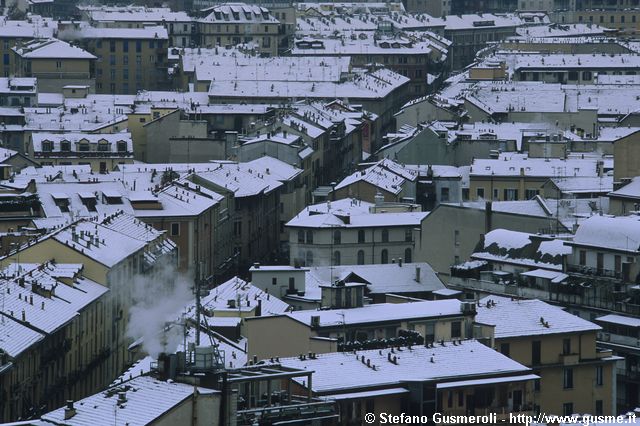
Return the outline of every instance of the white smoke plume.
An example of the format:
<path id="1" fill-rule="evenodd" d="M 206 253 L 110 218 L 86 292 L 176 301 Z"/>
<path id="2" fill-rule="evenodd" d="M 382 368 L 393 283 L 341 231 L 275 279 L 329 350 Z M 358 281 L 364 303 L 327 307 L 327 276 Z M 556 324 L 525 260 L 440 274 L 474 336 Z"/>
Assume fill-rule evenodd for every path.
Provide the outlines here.
<path id="1" fill-rule="evenodd" d="M 189 275 L 179 273 L 174 266 L 166 264 L 160 267 L 153 275 L 139 275 L 134 278 L 132 292 L 133 304 L 130 310 L 129 324 L 126 332 L 127 336 L 135 340 L 143 338 L 143 350 L 156 359 L 161 352 L 173 353 L 182 341 L 182 327 L 172 327 L 168 330 L 164 330 L 166 323 L 176 321 L 179 317 L 181 312 L 188 304 L 193 302 L 192 286 L 193 280 Z"/>

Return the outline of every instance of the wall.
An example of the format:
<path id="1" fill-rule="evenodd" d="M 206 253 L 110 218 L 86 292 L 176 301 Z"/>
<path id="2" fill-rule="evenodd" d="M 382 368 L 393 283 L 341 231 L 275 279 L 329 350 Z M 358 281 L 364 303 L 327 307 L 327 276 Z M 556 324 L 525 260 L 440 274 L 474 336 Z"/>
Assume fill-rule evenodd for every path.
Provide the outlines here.
<path id="1" fill-rule="evenodd" d="M 417 254 L 415 261 L 426 261 L 439 273 L 439 277 L 446 281 L 450 273 L 450 266 L 468 260 L 481 236 L 487 232 L 485 228 L 485 211 L 483 210 L 451 205 L 440 205 L 424 220 L 421 240 L 416 248 Z M 542 229 L 547 229 L 555 224 L 555 220 L 549 218 L 494 212 L 492 212 L 492 229 L 500 228 L 517 231 L 535 233 Z"/>

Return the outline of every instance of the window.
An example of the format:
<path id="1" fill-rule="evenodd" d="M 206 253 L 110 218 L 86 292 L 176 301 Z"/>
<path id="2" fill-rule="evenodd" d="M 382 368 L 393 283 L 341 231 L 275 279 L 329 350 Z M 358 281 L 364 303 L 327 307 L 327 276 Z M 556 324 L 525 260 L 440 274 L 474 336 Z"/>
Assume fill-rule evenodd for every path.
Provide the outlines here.
<path id="1" fill-rule="evenodd" d="M 141 52 L 142 43 L 139 39 L 137 42 L 136 40 L 136 52 L 139 53 Z"/>
<path id="2" fill-rule="evenodd" d="M 109 48 L 110 52 L 114 53 L 116 50 L 116 42 L 113 40 L 110 41 L 110 46 Z"/>
<path id="3" fill-rule="evenodd" d="M 508 357 L 510 356 L 510 347 L 509 343 L 502 343 L 500 346 L 500 352 L 504 355 Z"/>
<path id="4" fill-rule="evenodd" d="M 615 255 L 614 258 L 614 264 L 615 272 L 620 272 L 622 267 L 621 256 L 619 255 Z"/>
<path id="5" fill-rule="evenodd" d="M 464 406 L 464 392 L 462 391 L 458 391 L 458 406 L 460 407 Z"/>
<path id="6" fill-rule="evenodd" d="M 541 362 L 541 341 L 533 341 L 532 344 L 532 365 L 539 365 Z"/>
<path id="7" fill-rule="evenodd" d="M 118 141 L 117 144 L 117 151 L 122 153 L 123 152 L 127 152 L 127 143 L 124 141 Z"/>
<path id="8" fill-rule="evenodd" d="M 598 415 L 603 415 L 603 400 L 596 400 L 595 403 L 595 414 Z"/>
<path id="9" fill-rule="evenodd" d="M 525 196 L 526 200 L 530 200 L 537 196 L 539 191 L 536 189 L 526 189 L 525 192 Z"/>
<path id="10" fill-rule="evenodd" d="M 305 234 L 303 230 L 299 230 L 298 233 L 298 243 L 304 243 L 305 241 Z"/>
<path id="11" fill-rule="evenodd" d="M 382 242 L 386 243 L 389 242 L 389 232 L 386 228 L 382 230 Z"/>
<path id="12" fill-rule="evenodd" d="M 53 150 L 53 142 L 51 141 L 43 141 L 42 144 L 42 151 L 45 152 L 52 152 Z"/>
<path id="13" fill-rule="evenodd" d="M 180 234 L 180 223 L 171 223 L 171 236 L 179 236 Z"/>
<path id="14" fill-rule="evenodd" d="M 364 265 L 365 261 L 364 260 L 365 254 L 363 250 L 359 250 L 357 253 L 357 264 L 360 265 Z"/>
<path id="15" fill-rule="evenodd" d="M 451 322 L 451 338 L 458 338 L 462 337 L 461 330 L 461 322 L 459 321 L 455 321 Z"/>
<path id="16" fill-rule="evenodd" d="M 586 250 L 580 250 L 579 253 L 579 265 L 584 266 L 586 265 Z"/>
<path id="17" fill-rule="evenodd" d="M 277 285 L 277 277 L 272 277 L 272 285 Z"/>
<path id="18" fill-rule="evenodd" d="M 588 81 L 592 80 L 592 75 L 591 71 L 583 71 L 582 74 L 582 80 L 584 81 Z"/>
<path id="19" fill-rule="evenodd" d="M 441 190 L 440 198 L 440 202 L 448 202 L 449 200 L 449 188 L 447 187 L 442 187 Z"/>
<path id="20" fill-rule="evenodd" d="M 567 338 L 563 339 L 563 352 L 561 352 L 565 355 L 571 354 L 571 340 L 570 338 Z"/>
<path id="21" fill-rule="evenodd" d="M 62 140 L 60 144 L 60 150 L 64 152 L 69 152 L 71 149 L 71 144 L 69 141 L 65 140 Z"/>
<path id="22" fill-rule="evenodd" d="M 601 366 L 597 366 L 596 369 L 596 385 L 599 386 L 603 386 L 603 367 Z"/>
<path id="23" fill-rule="evenodd" d="M 413 240 L 413 232 L 411 228 L 407 228 L 406 230 L 405 228 L 405 242 L 412 242 Z"/>
<path id="24" fill-rule="evenodd" d="M 57 69 L 61 69 L 62 67 L 62 61 L 56 61 L 56 67 Z"/>
<path id="25" fill-rule="evenodd" d="M 340 251 L 335 251 L 333 255 L 333 263 L 336 267 L 337 266 L 341 265 L 341 255 Z"/>
<path id="26" fill-rule="evenodd" d="M 453 404 L 453 396 L 454 392 L 452 391 L 448 391 L 447 403 L 447 407 L 450 408 L 452 408 Z"/>
<path id="27" fill-rule="evenodd" d="M 129 70 L 128 68 L 124 68 L 123 71 L 123 80 L 128 80 L 129 78 Z"/>
<path id="28" fill-rule="evenodd" d="M 106 152 L 110 150 L 109 143 L 105 141 L 100 141 L 97 146 L 97 151 L 104 152 Z"/>
<path id="29" fill-rule="evenodd" d="M 482 187 L 478 187 L 476 190 L 476 194 L 477 198 L 484 198 L 485 194 L 484 188 Z"/>
<path id="30" fill-rule="evenodd" d="M 597 253 L 597 270 L 600 272 L 602 272 L 604 264 L 604 257 L 603 253 Z"/>
<path id="31" fill-rule="evenodd" d="M 363 230 L 358 230 L 358 243 L 364 243 L 365 241 L 365 231 Z"/>
<path id="32" fill-rule="evenodd" d="M 312 266 L 313 264 L 313 252 L 310 250 L 309 249 L 306 253 L 306 266 Z"/>
<path id="33" fill-rule="evenodd" d="M 384 248 L 381 252 L 381 263 L 383 264 L 387 264 L 388 262 L 388 251 L 385 249 Z"/>
<path id="34" fill-rule="evenodd" d="M 404 252 L 404 258 L 405 262 L 410 263 L 412 262 L 412 252 L 411 248 L 406 248 Z"/>
<path id="35" fill-rule="evenodd" d="M 306 240 L 307 244 L 313 244 L 314 239 L 313 236 L 313 231 L 311 230 L 307 230 L 306 233 Z"/>
<path id="36" fill-rule="evenodd" d="M 513 188 L 507 188 L 509 189 L 504 189 L 504 196 L 503 200 L 506 201 L 514 201 L 518 200 L 518 190 Z"/>
<path id="37" fill-rule="evenodd" d="M 90 149 L 89 143 L 85 141 L 84 142 L 80 142 L 78 146 L 79 146 L 79 151 L 84 152 L 88 152 Z"/>
<path id="38" fill-rule="evenodd" d="M 460 231 L 456 229 L 455 231 L 454 229 L 454 244 L 455 246 L 459 246 L 460 245 L 460 241 L 459 239 L 460 235 Z"/>
<path id="39" fill-rule="evenodd" d="M 563 388 L 566 389 L 572 389 L 573 387 L 573 369 L 571 368 L 564 368 L 563 373 Z"/>
<path id="40" fill-rule="evenodd" d="M 114 66 L 115 64 L 116 66 L 116 56 L 114 55 L 110 55 L 110 65 Z"/>
<path id="41" fill-rule="evenodd" d="M 569 402 L 570 403 L 564 403 L 563 406 L 563 415 L 568 416 L 572 415 L 574 410 L 573 409 L 573 403 Z"/>
<path id="42" fill-rule="evenodd" d="M 333 234 L 333 244 L 341 244 L 341 231 L 339 230 L 335 230 Z"/>

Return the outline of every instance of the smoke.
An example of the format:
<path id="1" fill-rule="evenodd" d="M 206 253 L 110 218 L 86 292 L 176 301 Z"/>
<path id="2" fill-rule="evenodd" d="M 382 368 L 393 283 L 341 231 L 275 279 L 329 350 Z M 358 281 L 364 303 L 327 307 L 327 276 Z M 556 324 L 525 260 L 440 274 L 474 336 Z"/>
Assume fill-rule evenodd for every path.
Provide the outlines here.
<path id="1" fill-rule="evenodd" d="M 182 339 L 182 327 L 165 327 L 166 323 L 175 321 L 186 306 L 194 301 L 191 289 L 193 280 L 190 276 L 177 272 L 173 264 L 164 264 L 151 275 L 139 275 L 134 277 L 132 292 L 133 303 L 130 309 L 130 316 L 126 335 L 134 340 L 143 338 L 142 348 L 150 355 L 156 359 L 161 352 L 175 352 Z"/>

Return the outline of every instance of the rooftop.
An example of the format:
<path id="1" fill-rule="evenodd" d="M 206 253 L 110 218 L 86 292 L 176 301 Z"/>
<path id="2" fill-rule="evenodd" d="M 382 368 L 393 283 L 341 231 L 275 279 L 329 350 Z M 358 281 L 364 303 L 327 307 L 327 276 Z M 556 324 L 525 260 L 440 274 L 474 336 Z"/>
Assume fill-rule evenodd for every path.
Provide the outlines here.
<path id="1" fill-rule="evenodd" d="M 457 300 L 440 300 L 438 301 L 426 301 L 395 304 L 391 303 L 385 303 L 368 305 L 358 308 L 326 310 L 307 310 L 290 312 L 286 314 L 291 318 L 304 324 L 310 324 L 312 316 L 320 317 L 320 327 L 337 327 L 345 325 L 352 325 L 374 323 L 389 321 L 399 321 L 447 316 L 462 316 L 461 302 Z"/>
<path id="2" fill-rule="evenodd" d="M 173 382 L 166 382 L 147 376 L 141 376 L 109 388 L 104 391 L 88 397 L 74 403 L 76 414 L 69 419 L 65 419 L 65 411 L 63 407 L 43 415 L 42 420 L 58 424 L 83 426 L 89 424 L 101 424 L 107 419 L 113 418 L 115 413 L 120 424 L 141 425 L 152 423 L 171 410 L 194 396 L 194 386 Z M 211 394 L 217 391 L 197 387 L 198 394 Z M 118 403 L 119 392 L 126 392 L 126 402 Z"/>
<path id="3" fill-rule="evenodd" d="M 391 356 L 396 357 L 397 363 L 388 362 L 389 349 L 360 351 L 355 354 L 346 352 L 319 354 L 314 358 L 301 360 L 297 357 L 280 359 L 281 364 L 288 367 L 313 371 L 313 391 L 320 393 L 339 393 L 358 389 L 398 385 L 408 382 L 436 381 L 440 383 L 452 380 L 472 377 L 478 379 L 495 375 L 518 375 L 526 373 L 529 369 L 486 346 L 474 340 L 469 340 L 455 345 L 449 341 L 442 346 L 438 344 L 428 348 L 422 346 L 398 348 Z M 362 356 L 376 368 L 367 367 L 366 362 L 362 362 Z"/>
<path id="4" fill-rule="evenodd" d="M 554 334 L 590 332 L 600 330 L 601 327 L 577 316 L 567 312 L 562 309 L 539 300 L 515 300 L 500 296 L 490 295 L 480 300 L 477 310 L 476 321 L 483 324 L 495 325 L 495 339 L 536 336 Z"/>

